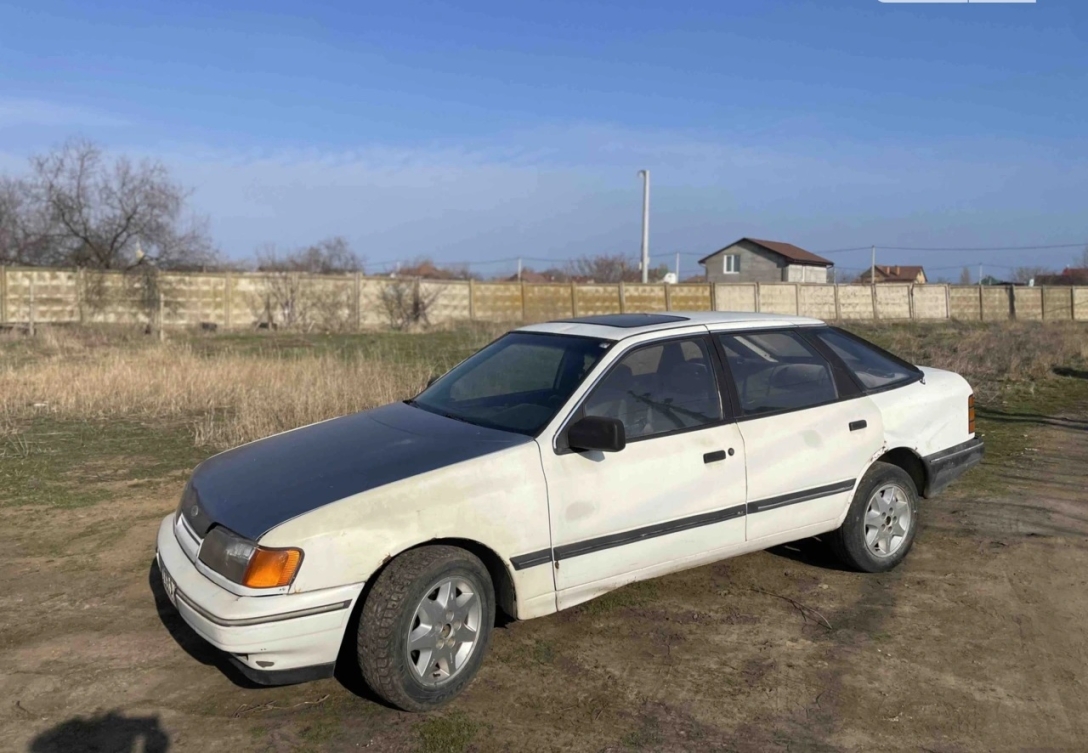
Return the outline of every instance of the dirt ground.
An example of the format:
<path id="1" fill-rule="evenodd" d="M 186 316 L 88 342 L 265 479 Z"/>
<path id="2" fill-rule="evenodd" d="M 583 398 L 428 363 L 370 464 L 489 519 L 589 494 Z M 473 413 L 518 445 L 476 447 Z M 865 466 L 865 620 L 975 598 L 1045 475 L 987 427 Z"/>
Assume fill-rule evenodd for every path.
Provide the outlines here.
<path id="1" fill-rule="evenodd" d="M 1016 439 L 1017 448 L 975 470 L 938 500 L 923 501 L 923 530 L 903 567 L 884 576 L 842 572 L 813 541 L 723 562 L 624 589 L 565 613 L 497 628 L 490 656 L 472 687 L 448 708 L 427 716 L 396 713 L 357 693 L 352 677 L 272 689 L 247 687 L 169 610 L 151 567 L 157 521 L 174 507 L 184 476 L 97 482 L 112 487 L 113 503 L 64 509 L 18 506 L 0 507 L 0 641 L 0 751 L 240 751 L 255 750 L 506 751 L 736 750 L 741 751 L 901 750 L 922 751 L 1086 750 L 1088 744 L 1088 414 L 1088 408 L 1058 417 L 991 411 L 985 421 Z"/>

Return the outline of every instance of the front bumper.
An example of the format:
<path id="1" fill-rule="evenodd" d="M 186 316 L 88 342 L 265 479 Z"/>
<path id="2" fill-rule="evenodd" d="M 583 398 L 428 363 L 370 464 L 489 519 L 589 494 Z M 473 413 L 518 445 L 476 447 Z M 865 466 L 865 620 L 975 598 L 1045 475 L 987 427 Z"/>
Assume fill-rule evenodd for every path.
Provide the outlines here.
<path id="1" fill-rule="evenodd" d="M 227 653 L 247 678 L 261 684 L 287 684 L 331 675 L 352 608 L 362 589 L 360 584 L 303 593 L 262 596 L 240 596 L 223 589 L 199 572 L 175 538 L 173 514 L 163 520 L 158 533 L 156 557 L 168 596 L 185 622 L 199 635 L 216 648 Z"/>
<path id="2" fill-rule="evenodd" d="M 926 483 L 923 496 L 929 498 L 943 491 L 950 483 L 981 462 L 984 456 L 985 449 L 983 441 L 977 437 L 961 444 L 923 458 L 926 474 Z"/>

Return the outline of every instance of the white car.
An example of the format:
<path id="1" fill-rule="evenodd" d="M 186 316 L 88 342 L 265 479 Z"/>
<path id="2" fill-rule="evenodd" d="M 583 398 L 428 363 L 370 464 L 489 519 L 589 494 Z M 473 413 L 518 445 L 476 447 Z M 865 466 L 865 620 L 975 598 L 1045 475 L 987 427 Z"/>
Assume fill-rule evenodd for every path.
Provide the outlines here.
<path id="1" fill-rule="evenodd" d="M 176 512 L 161 522 L 156 554 L 167 593 L 185 621 L 257 683 L 282 684 L 331 675 L 343 646 L 375 693 L 403 710 L 433 709 L 463 690 L 482 663 L 498 608 L 520 620 L 548 615 L 639 580 L 821 534 L 847 565 L 865 572 L 889 571 L 907 555 L 918 529 L 919 496 L 932 496 L 982 458 L 983 442 L 975 437 L 972 389 L 962 377 L 948 371 L 915 367 L 857 337 L 813 319 L 736 313 L 596 315 L 527 326 L 504 335 L 440 377 L 414 399 L 288 431 L 211 457 L 195 469 Z"/>

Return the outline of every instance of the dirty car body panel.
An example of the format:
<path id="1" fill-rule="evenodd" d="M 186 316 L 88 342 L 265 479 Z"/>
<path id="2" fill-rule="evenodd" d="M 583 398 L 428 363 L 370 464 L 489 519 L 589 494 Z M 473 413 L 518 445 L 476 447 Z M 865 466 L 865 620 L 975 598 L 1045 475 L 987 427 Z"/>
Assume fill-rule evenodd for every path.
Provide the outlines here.
<path id="1" fill-rule="evenodd" d="M 195 469 L 177 510 L 159 527 L 157 556 L 169 597 L 187 623 L 258 682 L 292 682 L 330 673 L 365 585 L 406 550 L 438 542 L 463 546 L 494 564 L 493 579 L 505 589 L 504 607 L 520 620 L 550 614 L 631 582 L 834 530 L 843 524 L 858 484 L 874 462 L 907 452 L 924 474 L 917 492 L 932 496 L 981 459 L 983 449 L 966 417 L 971 387 L 955 373 L 908 365 L 817 320 L 769 315 L 717 313 L 594 317 L 531 325 L 504 336 L 439 379 L 414 399 L 292 430 L 215 455 Z M 257 586 L 223 574 L 200 554 L 218 526 L 239 551 L 296 557 L 289 581 Z M 570 427 L 589 416 L 623 424 L 626 447 L 603 451 L 570 446 Z M 485 379 L 473 377 L 476 361 L 499 363 Z"/>

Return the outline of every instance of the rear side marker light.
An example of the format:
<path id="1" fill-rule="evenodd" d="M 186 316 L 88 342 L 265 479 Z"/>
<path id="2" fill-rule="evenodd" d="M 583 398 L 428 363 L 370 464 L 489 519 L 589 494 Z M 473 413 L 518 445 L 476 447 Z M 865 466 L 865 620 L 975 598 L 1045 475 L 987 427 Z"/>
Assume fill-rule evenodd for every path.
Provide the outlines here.
<path id="1" fill-rule="evenodd" d="M 975 402 L 973 394 L 968 397 L 968 430 L 970 434 L 975 434 Z"/>

